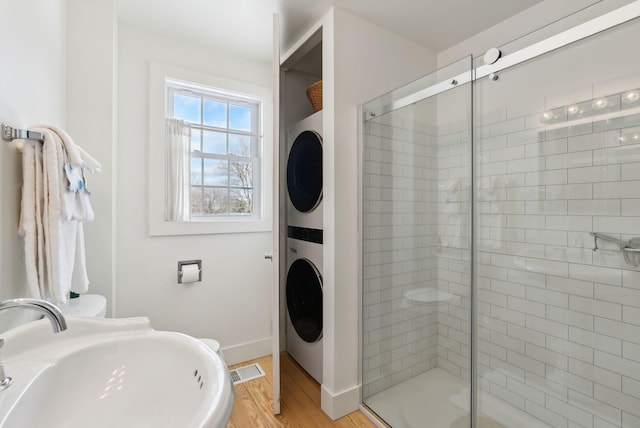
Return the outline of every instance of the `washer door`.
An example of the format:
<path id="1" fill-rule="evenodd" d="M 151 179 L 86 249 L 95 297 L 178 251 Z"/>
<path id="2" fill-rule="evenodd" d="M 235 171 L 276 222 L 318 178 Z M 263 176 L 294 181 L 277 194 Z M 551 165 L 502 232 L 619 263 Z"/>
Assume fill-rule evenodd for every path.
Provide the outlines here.
<path id="1" fill-rule="evenodd" d="M 290 318 L 295 330 L 300 337 L 307 342 L 315 342 L 322 337 L 323 329 L 323 319 L 322 315 L 323 305 L 322 277 L 318 270 L 309 260 L 302 258 L 294 261 L 291 265 L 288 272 L 286 284 L 286 292 L 287 306 Z"/>
<path id="2" fill-rule="evenodd" d="M 291 148 L 287 164 L 287 186 L 290 200 L 295 208 L 301 212 L 309 212 L 316 208 L 322 199 L 323 178 L 322 175 L 322 144 L 321 137 L 316 133 L 312 131 L 304 131 L 297 136 Z"/>

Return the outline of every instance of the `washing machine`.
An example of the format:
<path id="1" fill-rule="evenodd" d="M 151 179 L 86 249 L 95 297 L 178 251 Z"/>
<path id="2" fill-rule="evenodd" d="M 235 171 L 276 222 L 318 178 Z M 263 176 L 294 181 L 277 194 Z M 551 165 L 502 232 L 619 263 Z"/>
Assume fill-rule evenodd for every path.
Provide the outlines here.
<path id="1" fill-rule="evenodd" d="M 287 321 L 286 340 L 288 353 L 320 384 L 323 380 L 323 372 L 322 368 L 323 354 L 322 336 L 323 332 L 323 295 L 322 270 L 322 231 L 317 229 L 301 228 L 289 225 L 287 244 L 287 264 L 286 293 Z"/>
<path id="2" fill-rule="evenodd" d="M 322 229 L 323 164 L 322 159 L 323 148 L 322 143 L 322 111 L 319 111 L 293 125 L 287 132 L 287 144 L 288 152 L 286 174 L 288 199 L 287 208 L 287 224 L 293 226 L 314 229 Z"/>

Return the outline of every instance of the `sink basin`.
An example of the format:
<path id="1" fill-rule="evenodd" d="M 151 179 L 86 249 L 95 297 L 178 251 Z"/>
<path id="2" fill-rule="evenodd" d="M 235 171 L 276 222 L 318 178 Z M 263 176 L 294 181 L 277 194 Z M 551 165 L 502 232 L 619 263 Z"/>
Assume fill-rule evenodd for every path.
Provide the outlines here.
<path id="1" fill-rule="evenodd" d="M 154 331 L 147 318 L 105 319 L 67 317 L 68 330 L 54 335 L 47 320 L 36 321 L 4 333 L 5 346 L 2 353 L 7 375 L 13 377 L 13 385 L 0 393 L 0 427 L 63 427 L 67 428 L 94 427 L 225 427 L 230 415 L 233 401 L 233 388 L 226 366 L 216 353 L 196 339 L 176 332 Z"/>

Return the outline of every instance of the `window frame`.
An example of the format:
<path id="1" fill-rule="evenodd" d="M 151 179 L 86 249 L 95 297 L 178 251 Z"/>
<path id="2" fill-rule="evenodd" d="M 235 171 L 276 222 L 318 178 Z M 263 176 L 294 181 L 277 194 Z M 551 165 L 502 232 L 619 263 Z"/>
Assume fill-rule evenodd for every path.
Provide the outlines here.
<path id="1" fill-rule="evenodd" d="M 261 130 L 262 104 L 261 100 L 230 92 L 222 89 L 205 87 L 191 83 L 187 83 L 166 78 L 166 118 L 175 118 L 175 94 L 182 94 L 200 99 L 200 122 L 185 121 L 191 126 L 192 134 L 191 144 L 194 144 L 193 130 L 199 131 L 199 138 L 200 150 L 191 149 L 191 166 L 195 159 L 202 159 L 200 183 L 195 185 L 192 181 L 193 172 L 190 173 L 190 196 L 195 188 L 199 187 L 202 193 L 207 189 L 227 190 L 227 212 L 223 214 L 205 214 L 202 205 L 199 214 L 195 214 L 190 209 L 190 221 L 216 221 L 220 219 L 232 220 L 239 217 L 258 219 L 260 213 L 262 186 L 261 174 L 262 166 L 262 144 L 263 136 Z M 227 161 L 229 167 L 232 162 L 245 163 L 250 163 L 252 167 L 251 187 L 233 186 L 231 180 L 231 173 L 227 173 L 228 180 L 226 185 L 206 184 L 204 178 L 204 160 L 218 160 Z M 205 124 L 204 113 L 204 106 L 205 100 L 226 104 L 226 127 Z M 230 124 L 231 118 L 230 111 L 232 106 L 248 107 L 251 111 L 251 131 L 233 129 Z M 252 199 L 251 213 L 234 213 L 231 209 L 231 191 L 241 191 L 251 189 Z M 204 152 L 204 135 L 206 131 L 226 134 L 225 154 Z M 232 154 L 230 150 L 230 135 L 250 137 L 250 156 L 243 156 Z"/>
<path id="2" fill-rule="evenodd" d="M 174 66 L 150 61 L 149 66 L 149 123 L 147 144 L 148 162 L 148 232 L 150 236 L 267 232 L 272 230 L 273 204 L 273 96 L 271 88 Z M 259 171 L 253 174 L 259 174 L 260 190 L 259 201 L 254 201 L 254 215 L 242 215 L 194 217 L 188 222 L 165 221 L 164 216 L 165 192 L 164 186 L 166 175 L 165 166 L 164 133 L 167 108 L 167 79 L 195 88 L 222 88 L 220 92 L 226 92 L 238 97 L 258 101 L 261 109 L 259 129 L 262 137 L 259 143 L 261 157 Z"/>

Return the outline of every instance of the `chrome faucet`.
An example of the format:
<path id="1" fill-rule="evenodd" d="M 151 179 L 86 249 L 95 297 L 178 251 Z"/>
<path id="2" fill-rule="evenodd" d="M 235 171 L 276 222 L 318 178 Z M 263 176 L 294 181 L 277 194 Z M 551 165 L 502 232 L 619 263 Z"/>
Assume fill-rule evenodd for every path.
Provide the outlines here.
<path id="1" fill-rule="evenodd" d="M 56 306 L 49 302 L 41 299 L 29 298 L 18 298 L 16 299 L 11 299 L 0 301 L 0 311 L 6 309 L 21 307 L 41 311 L 49 320 L 55 333 L 57 333 L 67 329 L 66 321 L 61 311 Z"/>
<path id="2" fill-rule="evenodd" d="M 57 333 L 67 329 L 66 321 L 62 313 L 56 306 L 49 302 L 44 300 L 31 298 L 17 298 L 0 301 L 0 311 L 6 309 L 22 307 L 23 308 L 34 309 L 43 313 L 49 320 L 55 333 Z M 0 362 L 0 390 L 3 390 L 9 387 L 12 383 L 12 378 L 6 375 L 4 370 L 4 366 L 2 362 Z M 0 339 L 0 349 L 4 344 L 4 339 Z"/>

